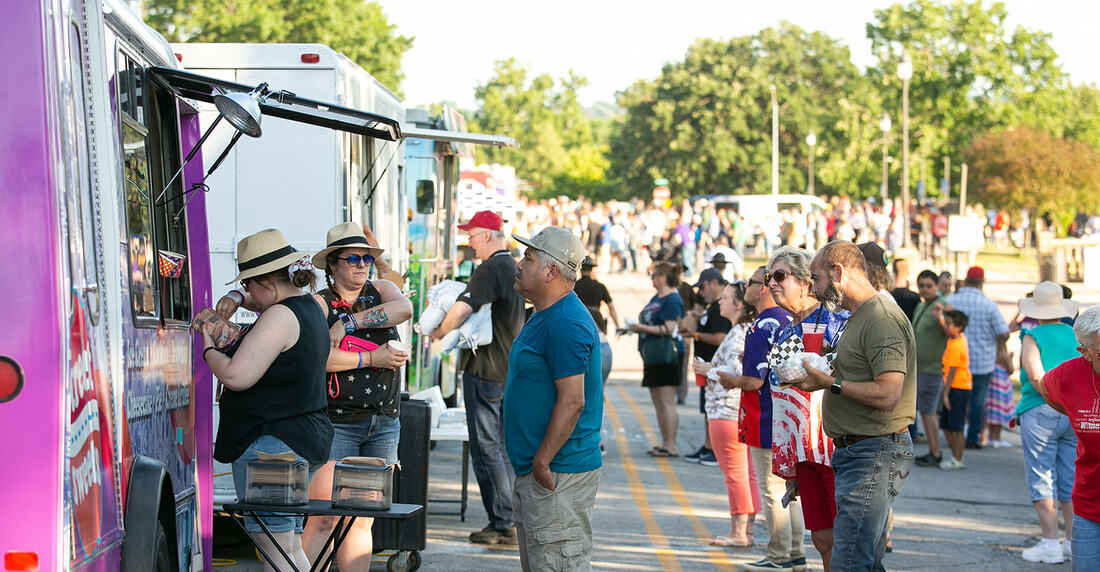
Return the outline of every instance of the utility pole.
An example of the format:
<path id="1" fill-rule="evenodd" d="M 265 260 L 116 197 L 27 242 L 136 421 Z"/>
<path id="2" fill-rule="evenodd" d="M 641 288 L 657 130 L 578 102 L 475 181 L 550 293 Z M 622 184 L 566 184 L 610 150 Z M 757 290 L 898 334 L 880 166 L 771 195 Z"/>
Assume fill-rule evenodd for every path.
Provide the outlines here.
<path id="1" fill-rule="evenodd" d="M 779 185 L 778 181 L 779 171 L 778 163 L 779 145 L 778 138 L 779 120 L 776 87 L 771 83 L 770 90 L 772 109 L 772 191 L 773 195 L 778 195 L 779 191 Z"/>
<path id="2" fill-rule="evenodd" d="M 944 160 L 944 185 L 943 189 L 944 193 L 944 200 L 949 202 L 951 193 L 950 190 L 950 157 L 945 155 Z"/>

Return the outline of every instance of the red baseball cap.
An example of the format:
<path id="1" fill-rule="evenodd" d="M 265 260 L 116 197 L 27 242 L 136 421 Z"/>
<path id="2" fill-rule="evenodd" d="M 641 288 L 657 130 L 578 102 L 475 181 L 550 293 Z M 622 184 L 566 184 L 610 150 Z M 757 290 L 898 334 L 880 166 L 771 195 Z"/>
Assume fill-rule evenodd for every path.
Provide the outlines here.
<path id="1" fill-rule="evenodd" d="M 966 275 L 966 279 L 984 280 L 984 269 L 978 266 L 974 266 L 969 268 Z"/>
<path id="2" fill-rule="evenodd" d="M 502 230 L 502 217 L 491 211 L 486 210 L 475 213 L 467 223 L 456 226 L 461 230 L 468 230 L 472 228 L 482 228 L 487 230 L 498 231 Z"/>

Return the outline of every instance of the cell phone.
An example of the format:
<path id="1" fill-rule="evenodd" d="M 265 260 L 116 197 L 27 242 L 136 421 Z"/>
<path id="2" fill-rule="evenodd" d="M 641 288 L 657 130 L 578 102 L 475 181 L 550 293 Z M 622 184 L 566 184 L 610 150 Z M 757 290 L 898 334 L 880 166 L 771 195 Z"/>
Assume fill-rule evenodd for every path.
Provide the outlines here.
<path id="1" fill-rule="evenodd" d="M 789 504 L 791 502 L 797 498 L 799 493 L 799 487 L 797 481 L 789 480 L 786 485 L 786 491 L 782 498 L 782 507 L 786 508 Z"/>
<path id="2" fill-rule="evenodd" d="M 213 327 L 211 334 L 215 348 L 224 348 L 232 344 L 240 336 L 241 328 L 238 326 L 226 320 L 210 308 L 204 308 L 196 315 L 191 324 L 191 328 L 201 333 L 204 326 L 209 322 Z"/>
<path id="3" fill-rule="evenodd" d="M 695 356 L 694 360 L 697 362 L 701 363 L 705 363 L 707 361 L 702 358 L 698 356 Z"/>

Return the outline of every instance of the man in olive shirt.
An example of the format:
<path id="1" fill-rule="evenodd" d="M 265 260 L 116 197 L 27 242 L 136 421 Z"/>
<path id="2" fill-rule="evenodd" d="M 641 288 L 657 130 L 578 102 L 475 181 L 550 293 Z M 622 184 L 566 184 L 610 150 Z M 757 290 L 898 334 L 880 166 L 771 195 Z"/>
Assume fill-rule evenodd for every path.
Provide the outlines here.
<path id="1" fill-rule="evenodd" d="M 823 399 L 823 427 L 836 446 L 831 462 L 834 471 L 837 512 L 833 528 L 835 542 L 830 562 L 833 570 L 884 570 L 882 560 L 885 550 L 888 515 L 913 465 L 912 443 L 907 427 L 915 418 L 916 376 L 915 341 L 911 325 L 897 305 L 879 295 L 867 278 L 864 256 L 851 242 L 836 241 L 828 244 L 817 253 L 811 265 L 812 292 L 827 310 L 835 312 L 842 308 L 853 312 L 837 345 L 832 376 L 806 365 L 807 378 L 797 386 L 804 391 L 828 390 Z"/>
<path id="2" fill-rule="evenodd" d="M 934 271 L 924 270 L 918 275 L 917 284 L 921 300 L 914 310 L 913 325 L 916 339 L 917 363 L 917 391 L 916 408 L 921 417 L 928 442 L 929 452 L 916 459 L 916 464 L 923 466 L 938 466 L 941 459 L 939 444 L 939 429 L 937 413 L 944 385 L 942 360 L 946 345 L 947 338 L 940 321 L 939 317 L 948 306 L 945 298 L 938 293 L 938 276 Z"/>

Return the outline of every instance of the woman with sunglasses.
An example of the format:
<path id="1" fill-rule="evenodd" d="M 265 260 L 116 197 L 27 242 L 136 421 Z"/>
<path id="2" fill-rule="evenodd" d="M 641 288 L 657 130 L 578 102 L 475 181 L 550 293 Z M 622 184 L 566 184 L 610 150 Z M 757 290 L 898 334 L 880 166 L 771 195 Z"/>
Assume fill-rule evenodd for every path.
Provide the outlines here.
<path id="1" fill-rule="evenodd" d="M 237 498 L 245 499 L 248 463 L 262 453 L 275 454 L 290 452 L 310 465 L 309 476 L 327 461 L 334 428 L 325 413 L 326 401 L 324 393 L 325 367 L 330 345 L 323 313 L 302 287 L 312 287 L 316 280 L 308 256 L 293 249 L 279 230 L 267 229 L 245 238 L 237 246 L 239 275 L 233 281 L 240 281 L 249 297 L 250 309 L 259 314 L 253 326 L 245 330 L 227 351 L 216 350 L 210 322 L 201 331 L 204 343 L 203 358 L 225 389 L 220 400 L 220 418 L 214 456 L 220 462 L 231 463 Z M 308 566 L 301 539 L 302 517 L 262 513 L 259 518 L 299 568 Z M 274 554 L 274 547 L 256 520 L 247 518 L 244 527 L 267 554 Z"/>
<path id="2" fill-rule="evenodd" d="M 814 255 L 805 249 L 783 246 L 776 250 L 769 261 L 764 281 L 776 304 L 792 316 L 791 322 L 778 333 L 767 359 L 771 369 L 768 380 L 772 397 L 773 473 L 785 479 L 797 482 L 805 524 L 828 572 L 833 541 L 832 529 L 836 511 L 834 480 L 830 460 L 834 446 L 823 430 L 821 407 L 823 392 L 807 393 L 793 387 L 782 386 L 775 372 L 778 365 L 802 352 L 828 354 L 839 340 L 850 313 L 845 310 L 835 313 L 827 311 L 811 293 L 813 278 L 809 268 Z"/>
<path id="3" fill-rule="evenodd" d="M 327 232 L 327 247 L 313 256 L 313 265 L 324 271 L 327 287 L 314 296 L 325 308 L 333 344 L 328 363 L 328 413 L 335 430 L 329 463 L 319 470 L 311 486 L 310 498 L 330 499 L 334 464 L 348 456 L 379 457 L 391 465 L 398 463 L 400 384 L 399 369 L 408 360 L 408 352 L 395 350 L 388 342 L 400 339 L 394 326 L 411 319 L 412 305 L 396 284 L 388 280 L 373 279 L 375 261 L 384 251 L 373 241 L 369 240 L 359 222 L 340 223 Z M 356 519 L 336 557 L 339 569 L 364 570 L 369 569 L 373 545 L 371 530 L 373 519 Z M 337 517 L 311 517 L 302 536 L 307 553 L 315 557 L 336 525 Z M 345 335 L 379 346 L 372 351 L 347 351 L 340 349 Z"/>
<path id="4" fill-rule="evenodd" d="M 747 445 L 740 440 L 738 431 L 741 388 L 726 389 L 719 381 L 708 379 L 705 391 L 705 408 L 712 447 L 725 478 L 731 519 L 729 535 L 719 535 L 709 543 L 714 546 L 731 547 L 751 547 L 753 543 L 753 517 L 760 509 L 760 500 L 756 477 Z M 719 301 L 720 314 L 734 324 L 716 351 L 710 362 L 697 361 L 693 364 L 694 374 L 706 376 L 712 368 L 721 367 L 732 375 L 742 375 L 742 359 L 747 331 L 756 317 L 756 308 L 744 302 L 745 284 L 741 281 L 725 286 Z"/>

